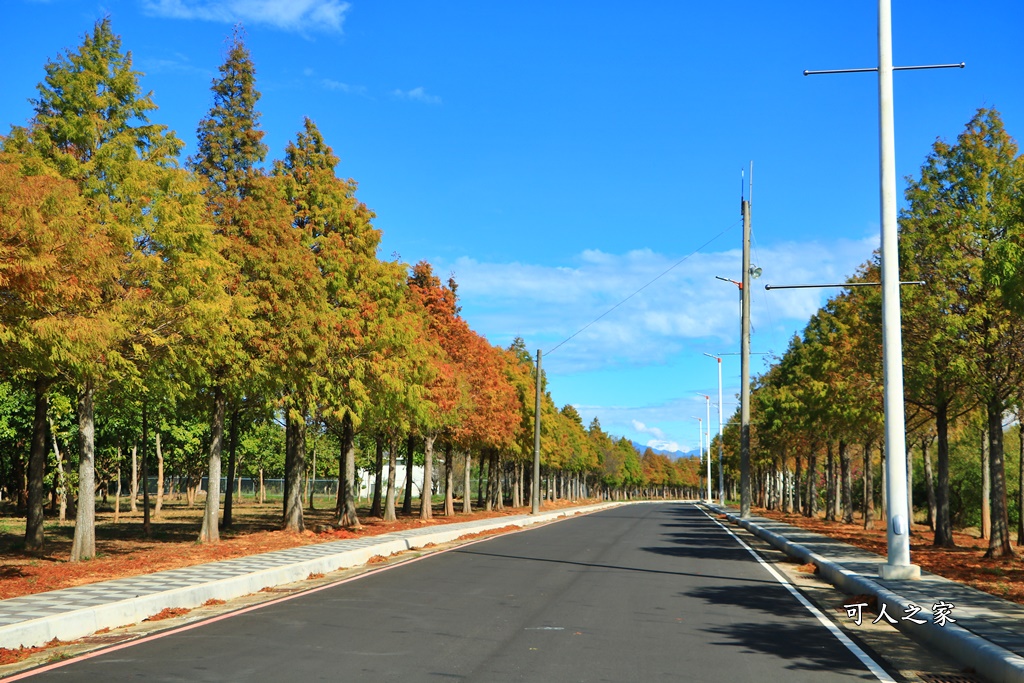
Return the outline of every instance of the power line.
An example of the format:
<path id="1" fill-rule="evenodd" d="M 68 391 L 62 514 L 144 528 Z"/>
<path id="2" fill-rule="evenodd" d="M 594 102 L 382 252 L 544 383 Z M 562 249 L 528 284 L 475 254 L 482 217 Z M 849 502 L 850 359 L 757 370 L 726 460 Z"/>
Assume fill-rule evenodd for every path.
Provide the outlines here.
<path id="1" fill-rule="evenodd" d="M 737 221 L 729 226 L 671 266 L 663 272 L 623 299 L 573 334 L 565 339 L 548 351 L 544 352 L 544 355 L 549 355 L 566 343 L 612 312 L 655 282 L 660 279 L 719 238 L 741 222 Z"/>

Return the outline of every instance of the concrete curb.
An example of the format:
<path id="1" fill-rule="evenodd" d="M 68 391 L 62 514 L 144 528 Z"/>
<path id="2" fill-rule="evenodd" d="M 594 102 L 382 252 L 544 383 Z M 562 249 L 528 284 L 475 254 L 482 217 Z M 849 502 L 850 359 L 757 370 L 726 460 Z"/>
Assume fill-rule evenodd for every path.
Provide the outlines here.
<path id="1" fill-rule="evenodd" d="M 363 565 L 372 557 L 422 548 L 426 545 L 448 543 L 468 534 L 474 534 L 509 526 L 528 527 L 614 507 L 622 503 L 604 503 L 584 507 L 559 510 L 532 516 L 492 518 L 482 522 L 470 522 L 439 526 L 435 532 L 410 535 L 406 532 L 396 532 L 380 536 L 380 542 L 334 554 L 262 570 L 238 576 L 146 595 L 11 624 L 0 627 L 0 648 L 11 648 L 41 646 L 56 638 L 61 641 L 71 641 L 91 635 L 100 630 L 117 628 L 141 622 L 167 608 L 195 608 L 212 599 L 225 601 L 270 588 L 307 579 L 312 574 L 322 574 Z"/>
<path id="2" fill-rule="evenodd" d="M 1024 658 L 985 639 L 954 623 L 939 628 L 933 624 L 919 625 L 901 620 L 897 626 L 902 632 L 944 653 L 996 683 L 1024 683 Z M 820 576 L 848 594 L 863 594 L 875 596 L 880 604 L 887 604 L 892 615 L 902 613 L 905 605 L 911 601 L 871 580 L 821 556 L 755 523 L 719 509 L 708 507 L 712 512 L 724 515 L 729 521 L 746 529 L 788 555 L 816 565 Z"/>

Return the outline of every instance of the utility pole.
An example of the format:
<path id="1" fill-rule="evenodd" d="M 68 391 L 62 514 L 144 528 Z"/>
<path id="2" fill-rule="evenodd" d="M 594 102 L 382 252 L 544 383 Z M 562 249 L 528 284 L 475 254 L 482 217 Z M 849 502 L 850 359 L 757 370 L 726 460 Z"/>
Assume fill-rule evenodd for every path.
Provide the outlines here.
<path id="1" fill-rule="evenodd" d="M 740 518 L 749 518 L 751 502 L 750 473 L 750 280 L 751 205 L 750 197 L 741 200 L 741 208 L 743 223 L 742 270 L 741 299 L 741 419 L 740 442 Z"/>
<path id="2" fill-rule="evenodd" d="M 718 455 L 719 467 L 718 472 L 719 500 L 721 505 L 725 506 L 724 489 L 724 476 L 723 469 L 724 465 L 723 452 L 723 416 L 722 393 L 722 361 L 721 357 L 716 357 L 718 369 L 718 430 L 719 434 Z"/>
<path id="3" fill-rule="evenodd" d="M 804 75 L 869 72 L 878 71 L 880 146 L 881 266 L 884 389 L 886 510 L 887 518 L 887 562 L 878 567 L 882 579 L 915 579 L 920 577 L 920 568 L 910 563 L 909 519 L 904 517 L 908 510 L 908 492 L 902 356 L 897 210 L 897 186 L 895 159 L 893 71 L 944 68 L 965 68 L 965 63 L 917 66 L 892 66 L 891 0 L 878 0 L 878 67 L 870 68 L 818 71 L 805 71 Z"/>
<path id="4" fill-rule="evenodd" d="M 707 416 L 705 429 L 707 436 L 707 447 L 708 463 L 707 468 L 708 484 L 707 489 L 708 503 L 710 504 L 712 500 L 711 451 L 710 417 L 710 396 L 705 395 Z"/>
<path id="5" fill-rule="evenodd" d="M 540 445 L 541 423 L 541 359 L 542 353 L 538 348 L 536 359 L 536 381 L 535 404 L 534 437 L 534 451 L 532 485 L 532 499 L 531 514 L 539 514 L 541 506 L 540 497 Z"/>
<path id="6" fill-rule="evenodd" d="M 890 504 L 890 522 L 887 526 L 887 564 L 879 566 L 880 577 L 895 579 L 920 578 L 920 568 L 910 563 L 909 519 L 904 522 L 902 512 L 907 510 L 908 497 L 906 467 L 904 396 L 902 357 L 900 288 L 898 257 L 897 190 L 895 159 L 891 9 L 889 0 L 878 0 L 878 70 L 880 137 L 881 253 L 885 434 L 888 472 L 887 485 Z"/>
<path id="7" fill-rule="evenodd" d="M 698 447 L 700 462 L 701 466 L 704 464 L 704 432 L 702 424 L 703 418 L 696 416 L 691 416 L 698 421 Z M 700 487 L 698 487 L 698 491 L 700 491 Z M 708 455 L 710 459 L 710 454 L 708 454 Z M 699 492 L 697 497 L 699 498 Z"/>
<path id="8" fill-rule="evenodd" d="M 706 404 L 706 421 L 704 424 L 704 434 L 702 434 L 702 440 L 706 437 L 706 447 L 705 452 L 707 453 L 706 476 L 706 482 L 707 500 L 709 504 L 712 499 L 711 455 L 710 446 L 711 442 L 710 431 L 710 395 L 697 394 L 705 398 Z"/>

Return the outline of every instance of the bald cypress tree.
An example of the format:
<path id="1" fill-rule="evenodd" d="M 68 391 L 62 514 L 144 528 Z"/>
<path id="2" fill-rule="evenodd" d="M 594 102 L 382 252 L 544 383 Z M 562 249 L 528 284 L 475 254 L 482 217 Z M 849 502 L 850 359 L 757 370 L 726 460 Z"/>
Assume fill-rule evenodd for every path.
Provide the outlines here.
<path id="1" fill-rule="evenodd" d="M 212 84 L 213 103 L 206 117 L 200 121 L 197 132 L 199 149 L 187 164 L 201 180 L 209 218 L 220 236 L 224 256 L 242 270 L 242 277 L 246 275 L 244 265 L 246 250 L 238 226 L 252 208 L 241 206 L 255 194 L 265 197 L 265 193 L 257 189 L 264 177 L 259 167 L 267 154 L 256 106 L 260 96 L 255 87 L 255 70 L 240 27 L 236 27 L 226 58 Z M 244 284 L 228 291 L 233 299 L 230 310 L 236 317 L 209 334 L 200 371 L 205 377 L 212 403 L 211 432 L 208 466 L 208 490 L 204 518 L 199 540 L 205 542 L 218 542 L 219 487 L 226 406 L 230 393 L 238 393 L 238 379 L 247 360 L 246 341 L 254 331 L 237 315 L 248 309 L 248 303 L 241 301 L 247 294 Z"/>
<path id="2" fill-rule="evenodd" d="M 33 119 L 28 128 L 16 129 L 5 142 L 5 148 L 20 155 L 27 174 L 45 169 L 73 182 L 84 201 L 80 226 L 82 241 L 103 237 L 106 247 L 92 250 L 91 257 L 108 256 L 101 270 L 107 274 L 100 301 L 80 310 L 79 327 L 66 341 L 58 373 L 77 386 L 80 436 L 79 500 L 72 561 L 94 556 L 94 534 L 93 395 L 98 387 L 113 380 L 135 382 L 149 352 L 164 344 L 172 326 L 153 326 L 153 317 L 161 297 L 165 266 L 180 265 L 190 249 L 174 235 L 195 225 L 195 216 L 187 216 L 189 188 L 175 165 L 182 144 L 166 127 L 149 122 L 148 115 L 157 108 L 150 94 L 143 94 L 130 52 L 122 52 L 120 38 L 113 33 L 109 18 L 103 18 L 84 38 L 82 44 L 46 64 L 44 81 L 39 84 Z"/>
<path id="3" fill-rule="evenodd" d="M 1024 195 L 1024 167 L 1015 142 L 1006 132 L 997 111 L 980 108 L 953 144 L 937 141 L 921 169 L 920 178 L 909 183 L 906 195 L 909 204 L 900 224 L 905 239 L 920 247 L 918 259 L 937 266 L 921 273 L 928 282 L 927 295 L 933 298 L 932 310 L 943 312 L 939 343 L 963 352 L 955 361 L 964 385 L 986 413 L 992 477 L 991 491 L 992 531 L 986 558 L 1012 557 L 1009 531 L 1002 419 L 1024 380 L 1024 321 L 1007 307 L 998 259 L 1005 251 L 1003 244 L 1018 239 L 1022 231 L 1020 209 Z M 944 526 L 943 453 L 940 445 L 939 523 Z"/>
<path id="4" fill-rule="evenodd" d="M 250 53 L 244 43 L 244 35 L 240 27 L 236 27 L 225 61 L 219 68 L 219 77 L 212 82 L 213 103 L 206 117 L 198 123 L 198 151 L 189 161 L 190 168 L 207 182 L 204 192 L 214 218 L 222 227 L 231 221 L 230 208 L 250 193 L 252 182 L 266 156 L 267 148 L 263 141 L 264 132 L 259 128 L 259 114 L 256 108 L 260 95 L 255 86 L 255 70 Z"/>

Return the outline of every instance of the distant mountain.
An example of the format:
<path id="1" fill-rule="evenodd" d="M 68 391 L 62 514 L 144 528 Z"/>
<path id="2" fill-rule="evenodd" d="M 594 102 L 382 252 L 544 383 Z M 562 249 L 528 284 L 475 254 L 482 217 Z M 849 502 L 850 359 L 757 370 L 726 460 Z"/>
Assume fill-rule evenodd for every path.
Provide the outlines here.
<path id="1" fill-rule="evenodd" d="M 688 452 L 676 451 L 672 451 L 651 447 L 651 449 L 654 453 L 664 455 L 672 458 L 693 457 L 698 457 L 699 453 L 697 449 Z M 642 455 L 648 447 L 647 445 L 631 440 L 633 447 Z"/>

